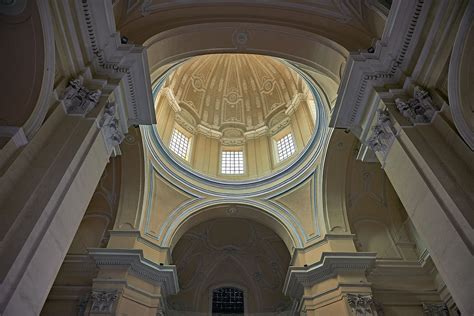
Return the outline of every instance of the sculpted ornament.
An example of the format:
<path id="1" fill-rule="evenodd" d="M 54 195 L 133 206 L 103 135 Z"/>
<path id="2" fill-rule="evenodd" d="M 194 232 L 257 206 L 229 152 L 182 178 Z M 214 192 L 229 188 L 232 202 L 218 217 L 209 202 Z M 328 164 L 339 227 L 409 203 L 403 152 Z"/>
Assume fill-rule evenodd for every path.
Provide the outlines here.
<path id="1" fill-rule="evenodd" d="M 444 304 L 423 304 L 423 314 L 426 316 L 450 316 L 449 311 L 446 305 Z"/>
<path id="2" fill-rule="evenodd" d="M 121 132 L 118 119 L 115 117 L 116 107 L 115 103 L 112 102 L 107 104 L 105 108 L 104 113 L 99 123 L 99 127 L 102 128 L 103 133 L 107 143 L 108 147 L 113 148 L 121 144 L 125 137 L 123 133 Z"/>
<path id="3" fill-rule="evenodd" d="M 117 300 L 118 296 L 117 290 L 112 290 L 108 289 L 106 290 L 93 290 L 91 296 L 92 301 L 91 312 L 104 313 L 112 313 L 113 309 L 114 302 Z"/>
<path id="4" fill-rule="evenodd" d="M 347 294 L 347 300 L 353 314 L 357 316 L 367 316 L 371 315 L 378 316 L 383 316 L 383 313 L 380 307 L 374 302 L 372 295 L 351 294 Z"/>
<path id="5" fill-rule="evenodd" d="M 398 97 L 395 101 L 398 111 L 413 124 L 422 123 L 429 123 L 431 122 L 436 111 L 433 105 L 432 99 L 429 94 L 430 93 L 419 86 L 414 87 L 414 97 L 406 101 L 399 98 Z"/>
<path id="6" fill-rule="evenodd" d="M 395 135 L 394 134 L 393 123 L 387 110 L 383 110 L 379 109 L 378 112 L 377 124 L 373 128 L 373 132 L 372 136 L 368 139 L 367 144 L 374 152 L 381 152 L 385 155 L 391 144 Z"/>
<path id="7" fill-rule="evenodd" d="M 100 89 L 96 90 L 90 90 L 84 87 L 83 82 L 83 78 L 79 77 L 70 81 L 63 94 L 61 98 L 63 102 L 65 109 L 66 113 L 70 115 L 79 115 L 84 116 L 88 114 L 97 104 L 102 93 Z"/>

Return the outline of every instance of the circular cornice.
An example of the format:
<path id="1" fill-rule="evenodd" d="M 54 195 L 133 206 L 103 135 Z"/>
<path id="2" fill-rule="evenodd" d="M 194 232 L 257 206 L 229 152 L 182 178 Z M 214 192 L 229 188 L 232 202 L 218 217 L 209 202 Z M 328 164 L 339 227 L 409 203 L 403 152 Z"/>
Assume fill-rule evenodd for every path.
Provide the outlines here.
<path id="1" fill-rule="evenodd" d="M 199 194 L 224 197 L 238 197 L 261 196 L 294 182 L 305 178 L 315 170 L 317 166 L 316 162 L 320 156 L 329 133 L 328 134 L 327 112 L 317 87 L 307 74 L 291 63 L 281 60 L 285 64 L 299 74 L 307 84 L 311 93 L 313 94 L 316 106 L 316 119 L 315 128 L 308 144 L 290 164 L 270 175 L 254 179 L 234 180 L 218 179 L 201 174 L 183 163 L 176 160 L 159 136 L 155 126 L 141 126 L 144 145 L 149 153 L 151 167 L 165 173 L 171 181 L 175 181 L 188 190 Z M 154 83 L 153 96 L 156 97 L 164 82 L 171 72 L 185 61 L 181 61 L 171 67 Z"/>

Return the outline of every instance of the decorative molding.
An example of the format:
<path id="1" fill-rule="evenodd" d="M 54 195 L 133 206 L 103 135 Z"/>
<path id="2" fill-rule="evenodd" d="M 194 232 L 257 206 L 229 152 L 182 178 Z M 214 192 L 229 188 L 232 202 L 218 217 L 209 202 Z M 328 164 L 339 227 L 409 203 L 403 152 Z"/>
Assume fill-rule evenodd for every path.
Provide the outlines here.
<path id="1" fill-rule="evenodd" d="M 91 296 L 91 313 L 96 313 L 101 314 L 99 313 L 109 314 L 113 312 L 114 303 L 118 300 L 118 291 L 115 289 L 93 289 Z"/>
<path id="2" fill-rule="evenodd" d="M 84 86 L 83 82 L 83 78 L 84 77 L 80 76 L 76 78 L 69 81 L 68 85 L 60 99 L 61 99 L 65 112 L 69 115 L 75 115 L 84 116 L 88 114 L 97 104 L 102 93 L 101 89 L 93 90 L 89 89 Z"/>
<path id="3" fill-rule="evenodd" d="M 383 312 L 381 306 L 374 301 L 372 295 L 368 294 L 353 294 L 349 293 L 345 295 L 348 303 L 351 309 L 352 314 L 356 316 L 383 316 Z"/>
<path id="4" fill-rule="evenodd" d="M 380 152 L 385 157 L 393 142 L 396 133 L 395 132 L 394 126 L 388 110 L 384 109 L 378 109 L 377 121 L 375 125 L 372 129 L 373 133 L 367 140 L 367 146 L 375 152 Z"/>
<path id="5" fill-rule="evenodd" d="M 330 135 L 327 125 L 327 113 L 318 89 L 306 73 L 291 64 L 287 65 L 301 75 L 304 81 L 308 83 L 309 92 L 313 94 L 316 104 L 317 115 L 315 130 L 308 144 L 294 160 L 287 165 L 272 174 L 254 179 L 217 179 L 195 171 L 187 165 L 176 160 L 167 148 L 167 144 L 164 144 L 156 129 L 152 127 L 140 127 L 144 142 L 144 146 L 152 158 L 150 162 L 153 168 L 171 179 L 182 188 L 201 194 L 219 197 L 237 197 L 242 198 L 251 196 L 255 197 L 264 195 L 275 190 L 283 190 L 288 184 L 301 181 L 314 171 L 317 165 L 313 163 L 319 158 Z M 173 69 L 163 75 L 153 91 L 155 97 L 162 87 L 163 82 Z M 198 124 L 199 129 L 208 127 Z M 244 133 L 248 138 L 252 135 Z M 235 124 L 230 126 L 235 127 Z"/>
<path id="6" fill-rule="evenodd" d="M 196 122 L 189 122 L 189 119 L 186 119 L 185 115 L 181 115 L 187 112 L 180 111 L 182 112 L 176 113 L 175 118 L 176 123 L 177 123 L 183 128 L 192 134 L 195 134 L 197 130 L 194 124 L 192 124 Z"/>
<path id="7" fill-rule="evenodd" d="M 340 87 L 340 91 L 335 110 L 330 125 L 335 127 L 353 129 L 356 134 L 358 134 L 364 113 L 371 112 L 362 108 L 367 106 L 369 95 L 372 90 L 368 87 L 379 86 L 383 86 L 389 83 L 395 82 L 400 76 L 404 66 L 407 62 L 407 55 L 412 46 L 413 39 L 417 37 L 419 33 L 419 29 L 420 19 L 425 2 L 424 0 L 418 0 L 414 3 L 410 2 L 405 3 L 396 10 L 391 10 L 382 40 L 378 41 L 374 53 L 363 53 L 350 55 L 348 60 L 347 69 Z M 395 25 L 405 25 L 407 30 L 403 33 L 393 31 Z M 411 10 L 414 13 L 407 17 L 407 10 Z M 426 18 L 423 16 L 422 21 Z"/>
<path id="8" fill-rule="evenodd" d="M 283 289 L 283 292 L 287 295 L 294 298 L 299 298 L 303 293 L 304 287 L 308 287 L 335 276 L 341 272 L 366 272 L 372 269 L 375 265 L 376 253 L 372 253 L 360 252 L 356 253 L 338 252 L 329 253 L 323 252 L 321 260 L 316 263 L 306 267 L 300 267 L 290 266 Z"/>
<path id="9" fill-rule="evenodd" d="M 246 140 L 245 138 L 221 138 L 221 144 L 225 146 L 240 146 L 245 144 Z"/>
<path id="10" fill-rule="evenodd" d="M 279 122 L 274 124 L 270 129 L 269 131 L 270 135 L 274 135 L 283 129 L 291 123 L 291 121 L 290 117 L 283 117 Z"/>
<path id="11" fill-rule="evenodd" d="M 240 27 L 235 30 L 232 35 L 232 44 L 233 42 L 235 48 L 238 49 L 245 49 L 247 46 L 248 41 L 250 36 L 248 30 L 247 30 L 242 27 Z"/>
<path id="12" fill-rule="evenodd" d="M 127 115 L 126 122 L 122 122 L 126 127 L 136 124 L 152 124 L 156 123 L 156 119 L 151 91 L 151 85 L 147 60 L 146 49 L 141 46 L 136 46 L 132 44 L 123 44 L 121 40 L 120 34 L 116 31 L 112 5 L 110 1 L 102 0 L 85 0 L 81 2 L 80 8 L 83 15 L 79 17 L 85 39 L 88 40 L 89 55 L 96 72 L 106 75 L 114 79 L 120 80 L 121 90 L 121 94 L 123 94 L 125 111 Z"/>
<path id="13" fill-rule="evenodd" d="M 171 265 L 159 265 L 143 257 L 143 251 L 140 249 L 126 249 L 90 248 L 89 251 L 90 256 L 94 259 L 99 268 L 112 266 L 125 268 L 130 273 L 148 282 L 161 286 L 164 291 L 165 295 L 172 295 L 178 293 L 179 288 L 177 272 L 175 266 Z"/>
<path id="14" fill-rule="evenodd" d="M 433 102 L 429 92 L 419 86 L 415 86 L 414 91 L 414 98 L 407 100 L 403 100 L 400 98 L 395 99 L 396 106 L 400 113 L 413 124 L 424 123 L 431 123 L 433 118 L 436 111 L 433 105 Z"/>
<path id="15" fill-rule="evenodd" d="M 435 304 L 429 303 L 425 303 L 421 306 L 423 306 L 423 315 L 428 316 L 448 316 L 450 315 L 449 311 L 447 307 L 444 303 L 439 303 Z"/>

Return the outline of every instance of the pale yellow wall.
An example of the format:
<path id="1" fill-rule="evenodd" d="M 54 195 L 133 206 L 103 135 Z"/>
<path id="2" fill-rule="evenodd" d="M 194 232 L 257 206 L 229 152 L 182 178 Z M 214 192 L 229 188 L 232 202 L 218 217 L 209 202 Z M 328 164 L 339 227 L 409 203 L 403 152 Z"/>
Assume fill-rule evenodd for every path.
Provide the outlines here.
<path id="1" fill-rule="evenodd" d="M 247 139 L 243 145 L 235 146 L 229 146 L 223 145 L 219 139 L 207 136 L 203 133 L 197 132 L 193 134 L 186 132 L 185 128 L 175 121 L 175 113 L 167 99 L 160 93 L 157 99 L 157 121 L 156 128 L 164 144 L 168 146 L 170 142 L 172 133 L 175 128 L 186 134 L 190 137 L 191 145 L 188 159 L 186 160 L 180 158 L 172 153 L 179 161 L 188 165 L 198 172 L 209 176 L 230 179 L 246 179 L 267 176 L 291 163 L 305 147 L 311 139 L 315 124 L 308 108 L 309 104 L 303 99 L 300 104 L 290 116 L 291 123 L 288 127 L 284 128 L 274 136 L 268 134 L 255 138 Z M 230 176 L 222 174 L 220 167 L 221 151 L 226 148 L 241 148 L 244 152 L 244 166 L 245 172 L 243 176 L 235 175 Z M 288 133 L 292 133 L 296 148 L 296 152 L 289 158 L 283 161 L 278 161 L 274 141 L 280 137 L 284 136 Z"/>

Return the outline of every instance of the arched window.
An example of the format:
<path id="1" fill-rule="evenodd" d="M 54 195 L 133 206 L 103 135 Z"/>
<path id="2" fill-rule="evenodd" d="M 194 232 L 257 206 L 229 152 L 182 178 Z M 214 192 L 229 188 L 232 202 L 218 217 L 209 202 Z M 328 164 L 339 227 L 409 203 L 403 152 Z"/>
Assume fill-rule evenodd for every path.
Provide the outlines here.
<path id="1" fill-rule="evenodd" d="M 243 291 L 237 288 L 231 287 L 222 287 L 213 290 L 212 297 L 212 314 L 215 315 L 225 314 L 242 315 L 244 314 L 244 295 Z"/>

